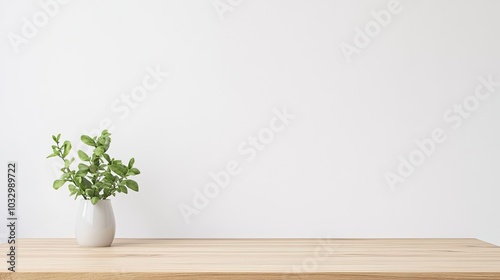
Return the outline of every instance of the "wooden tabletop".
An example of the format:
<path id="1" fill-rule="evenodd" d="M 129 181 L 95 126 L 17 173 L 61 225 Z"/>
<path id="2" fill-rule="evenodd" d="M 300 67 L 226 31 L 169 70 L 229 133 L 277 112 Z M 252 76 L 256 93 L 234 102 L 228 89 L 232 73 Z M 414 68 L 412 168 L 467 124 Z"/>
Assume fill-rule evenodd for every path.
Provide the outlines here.
<path id="1" fill-rule="evenodd" d="M 476 239 L 116 239 L 111 247 L 99 248 L 79 247 L 73 239 L 18 239 L 17 244 L 17 273 L 8 272 L 5 262 L 0 273 L 0 279 L 201 279 L 291 279 L 481 279 L 500 279 L 500 248 Z M 7 245 L 1 246 L 4 257 L 7 252 Z"/>

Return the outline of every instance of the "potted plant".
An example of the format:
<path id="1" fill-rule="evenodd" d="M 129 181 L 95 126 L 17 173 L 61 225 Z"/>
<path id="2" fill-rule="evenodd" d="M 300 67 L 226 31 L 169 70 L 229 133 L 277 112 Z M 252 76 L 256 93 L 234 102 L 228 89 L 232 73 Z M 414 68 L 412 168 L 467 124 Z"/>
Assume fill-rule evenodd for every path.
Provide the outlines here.
<path id="1" fill-rule="evenodd" d="M 53 189 L 58 189 L 67 184 L 71 196 L 82 198 L 78 209 L 76 223 L 76 239 L 78 244 L 82 246 L 102 247 L 111 245 L 115 234 L 115 220 L 110 198 L 118 193 L 128 193 L 128 189 L 138 192 L 139 187 L 136 181 L 128 178 L 140 174 L 139 170 L 134 167 L 134 158 L 130 159 L 127 165 L 123 164 L 121 160 L 114 159 L 107 153 L 111 142 L 110 134 L 107 130 L 103 130 L 100 136 L 91 137 L 86 135 L 81 135 L 81 141 L 93 149 L 91 156 L 82 150 L 78 150 L 78 157 L 82 162 L 77 165 L 78 170 L 72 169 L 71 165 L 75 160 L 74 156 L 70 159 L 67 158 L 72 148 L 71 141 L 60 141 L 61 134 L 51 136 L 55 143 L 52 147 L 53 153 L 46 158 L 59 157 L 64 163 L 64 167 L 60 169 L 63 175 L 53 182 Z"/>

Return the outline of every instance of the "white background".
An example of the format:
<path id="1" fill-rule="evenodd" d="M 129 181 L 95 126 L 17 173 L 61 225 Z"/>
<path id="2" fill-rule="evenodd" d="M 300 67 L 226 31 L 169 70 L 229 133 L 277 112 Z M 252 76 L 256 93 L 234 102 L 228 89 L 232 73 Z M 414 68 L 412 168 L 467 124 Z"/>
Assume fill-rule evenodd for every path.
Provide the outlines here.
<path id="1" fill-rule="evenodd" d="M 339 46 L 343 42 L 353 45 L 355 28 L 364 28 L 373 18 L 370 12 L 386 9 L 388 1 L 298 1 L 243 0 L 220 18 L 211 1 L 73 1 L 60 7 L 60 11 L 16 52 L 9 40 L 9 33 L 22 34 L 24 16 L 31 21 L 34 14 L 42 10 L 37 1 L 0 1 L 0 162 L 5 170 L 7 161 L 16 160 L 19 167 L 19 237 L 73 237 L 77 203 L 70 198 L 66 187 L 55 192 L 51 182 L 59 176 L 51 167 L 58 159 L 44 159 L 51 151 L 51 135 L 59 133 L 76 144 L 81 134 L 98 129 L 101 121 L 107 119 L 113 123 L 110 155 L 126 160 L 133 156 L 142 174 L 136 178 L 141 191 L 113 198 L 118 237 L 474 237 L 500 245 L 500 86 L 456 131 L 441 115 L 474 93 L 480 75 L 500 82 L 500 1 L 401 1 L 402 11 L 348 63 Z M 397 172 L 399 154 L 405 157 L 416 148 L 415 140 L 429 137 L 434 128 L 443 128 L 448 138 L 411 176 L 391 191 L 383 175 L 388 171 Z M 200 189 L 211 180 L 209 172 L 222 170 L 230 159 L 241 163 L 242 172 L 187 224 L 179 211 L 179 204 L 191 205 L 195 188 Z M 267 126 L 275 108 L 285 108 L 296 116 L 285 130 L 275 134 L 274 140 L 250 162 L 238 150 L 238 145 Z M 112 109 L 112 104 L 141 84 L 148 66 L 158 67 L 171 75 L 125 116 Z M 6 209 L 6 190 L 0 192 L 2 220 Z M 3 242 L 6 236 L 5 227 L 1 227 Z M 2 182 L 6 182 L 6 171 L 2 171 Z"/>

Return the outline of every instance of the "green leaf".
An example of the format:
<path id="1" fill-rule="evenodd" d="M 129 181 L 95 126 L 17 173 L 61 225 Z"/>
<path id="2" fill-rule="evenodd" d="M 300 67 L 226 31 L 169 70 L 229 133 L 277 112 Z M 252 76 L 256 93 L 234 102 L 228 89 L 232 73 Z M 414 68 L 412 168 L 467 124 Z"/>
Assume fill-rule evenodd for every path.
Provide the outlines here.
<path id="1" fill-rule="evenodd" d="M 131 158 L 128 164 L 128 168 L 130 169 L 133 168 L 133 164 L 135 163 L 135 159 L 133 158 Z"/>
<path id="2" fill-rule="evenodd" d="M 103 146 L 109 145 L 109 144 L 111 140 L 108 136 L 100 136 L 98 139 L 98 143 L 102 145 Z"/>
<path id="3" fill-rule="evenodd" d="M 95 148 L 93 152 L 94 154 L 95 155 L 99 157 L 103 155 L 105 151 L 105 148 L 101 146 L 100 146 L 96 148 Z"/>
<path id="4" fill-rule="evenodd" d="M 109 165 L 109 168 L 118 175 L 122 177 L 125 177 L 128 171 L 126 166 L 125 166 L 121 164 L 112 164 L 114 165 Z"/>
<path id="5" fill-rule="evenodd" d="M 106 197 L 107 197 L 111 195 L 111 192 L 109 188 L 104 188 L 103 193 L 105 198 Z"/>
<path id="6" fill-rule="evenodd" d="M 90 159 L 89 157 L 84 151 L 80 150 L 79 149 L 78 154 L 79 158 L 83 161 L 89 161 Z"/>
<path id="7" fill-rule="evenodd" d="M 103 187 L 103 182 L 99 181 L 97 181 L 94 186 L 96 187 L 94 188 L 98 191 L 100 191 Z"/>
<path id="8" fill-rule="evenodd" d="M 132 168 L 128 171 L 127 176 L 131 176 L 140 174 L 140 171 L 136 168 Z"/>
<path id="9" fill-rule="evenodd" d="M 92 187 L 92 185 L 90 181 L 84 177 L 82 177 L 81 184 L 81 188 L 83 189 L 87 189 Z"/>
<path id="10" fill-rule="evenodd" d="M 63 158 L 67 156 L 70 152 L 72 147 L 71 142 L 70 142 L 66 140 L 63 145 Z"/>
<path id="11" fill-rule="evenodd" d="M 76 172 L 76 176 L 80 177 L 84 177 L 88 174 L 88 170 L 78 170 L 80 171 Z"/>
<path id="12" fill-rule="evenodd" d="M 58 189 L 64 185 L 66 181 L 62 180 L 58 179 L 60 180 L 55 180 L 53 183 L 53 188 L 57 190 Z"/>
<path id="13" fill-rule="evenodd" d="M 139 169 L 135 168 L 130 169 L 134 171 L 132 172 L 136 173 L 134 174 L 137 175 L 141 173 Z"/>
<path id="14" fill-rule="evenodd" d="M 81 171 L 87 171 L 89 170 L 89 166 L 85 165 L 87 164 L 80 163 L 79 165 L 78 163 L 78 169 Z"/>
<path id="15" fill-rule="evenodd" d="M 126 186 L 132 190 L 137 192 L 139 189 L 137 182 L 136 182 L 133 180 L 125 180 L 122 182 L 124 182 Z"/>
<path id="16" fill-rule="evenodd" d="M 74 180 L 77 186 L 81 186 L 82 180 L 83 177 L 75 177 Z"/>
<path id="17" fill-rule="evenodd" d="M 104 146 L 103 146 L 106 152 L 108 149 L 109 149 L 111 141 L 111 139 L 109 139 L 109 142 L 108 140 Z"/>
<path id="18" fill-rule="evenodd" d="M 52 135 L 52 137 L 53 141 L 57 143 L 57 137 L 54 135 Z"/>
<path id="19" fill-rule="evenodd" d="M 119 188 L 120 192 L 127 194 L 128 192 L 127 188 L 123 185 L 120 185 Z"/>
<path id="20" fill-rule="evenodd" d="M 91 202 L 93 205 L 97 204 L 100 199 L 99 197 L 92 197 L 91 200 Z"/>
<path id="21" fill-rule="evenodd" d="M 97 166 L 93 164 L 92 163 L 89 167 L 90 174 L 91 173 L 95 173 L 97 170 Z"/>
<path id="22" fill-rule="evenodd" d="M 97 147 L 96 146 L 96 144 L 94 140 L 90 137 L 86 135 L 82 135 L 81 138 L 80 138 L 83 143 L 89 146 Z"/>
<path id="23" fill-rule="evenodd" d="M 65 168 L 69 168 L 72 163 L 73 163 L 75 159 L 73 157 L 71 160 L 65 159 L 64 161 L 65 165 L 64 166 Z"/>
<path id="24" fill-rule="evenodd" d="M 70 195 L 75 195 L 73 194 L 77 193 L 77 190 L 75 185 L 71 184 L 68 186 L 69 192 L 70 190 Z"/>
<path id="25" fill-rule="evenodd" d="M 110 183 L 114 182 L 115 178 L 116 177 L 111 174 L 112 173 L 106 172 L 104 172 L 103 175 L 104 177 L 104 181 L 110 182 Z"/>
<path id="26" fill-rule="evenodd" d="M 61 135 L 60 133 L 59 133 L 56 138 L 56 142 L 59 142 Z"/>
<path id="27" fill-rule="evenodd" d="M 75 195 L 75 200 L 79 197 L 77 196 L 81 196 L 82 195 L 82 191 L 79 189 L 78 189 Z"/>
<path id="28" fill-rule="evenodd" d="M 103 181 L 102 184 L 104 187 L 105 188 L 111 188 L 112 186 L 113 185 L 109 182 L 105 181 Z"/>
<path id="29" fill-rule="evenodd" d="M 103 154 L 103 156 L 109 164 L 110 162 L 111 164 L 111 159 L 109 155 L 107 154 Z"/>
<path id="30" fill-rule="evenodd" d="M 57 154 L 53 153 L 49 155 L 45 158 L 49 158 L 53 157 L 58 156 Z"/>
<path id="31" fill-rule="evenodd" d="M 94 190 L 90 189 L 86 189 L 85 191 L 86 195 L 92 197 L 94 194 Z"/>

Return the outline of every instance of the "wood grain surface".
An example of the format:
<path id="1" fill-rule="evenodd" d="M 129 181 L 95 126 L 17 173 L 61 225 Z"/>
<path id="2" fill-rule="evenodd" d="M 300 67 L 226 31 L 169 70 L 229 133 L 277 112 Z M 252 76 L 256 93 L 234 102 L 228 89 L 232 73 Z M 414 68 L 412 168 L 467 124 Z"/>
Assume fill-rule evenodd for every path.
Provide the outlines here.
<path id="1" fill-rule="evenodd" d="M 500 248 L 476 239 L 116 239 L 111 247 L 101 248 L 78 247 L 74 239 L 18 239 L 17 244 L 17 273 L 8 272 L 6 261 L 0 273 L 0 279 L 187 279 L 236 279 L 240 280 L 259 279 L 413 279 L 500 279 Z M 2 253 L 7 255 L 7 244 L 2 244 Z"/>

